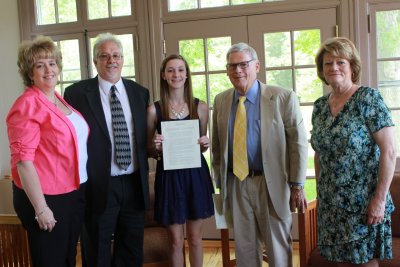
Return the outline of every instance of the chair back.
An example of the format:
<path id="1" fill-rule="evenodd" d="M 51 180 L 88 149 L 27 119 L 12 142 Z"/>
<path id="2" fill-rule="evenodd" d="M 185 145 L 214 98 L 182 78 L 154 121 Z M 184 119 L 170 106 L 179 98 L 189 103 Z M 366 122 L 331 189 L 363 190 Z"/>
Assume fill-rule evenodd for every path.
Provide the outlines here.
<path id="1" fill-rule="evenodd" d="M 21 267 L 28 267 L 32 266 L 29 250 L 27 234 L 20 221 L 16 215 L 6 214 L 0 214 L 0 267 L 16 266 Z"/>
<path id="2" fill-rule="evenodd" d="M 392 222 L 392 233 L 393 237 L 400 237 L 400 172 L 396 172 L 393 178 L 390 189 L 391 196 L 393 200 L 395 206 L 395 210 L 392 214 L 391 216 Z"/>

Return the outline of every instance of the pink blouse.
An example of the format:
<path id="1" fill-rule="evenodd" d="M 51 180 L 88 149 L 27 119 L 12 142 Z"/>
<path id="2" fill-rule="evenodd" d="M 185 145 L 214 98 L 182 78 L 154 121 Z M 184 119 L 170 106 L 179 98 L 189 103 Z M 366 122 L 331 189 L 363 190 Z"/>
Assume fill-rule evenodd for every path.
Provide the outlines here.
<path id="1" fill-rule="evenodd" d="M 32 161 L 37 171 L 42 189 L 44 194 L 55 195 L 70 192 L 79 188 L 80 183 L 78 157 L 78 142 L 75 129 L 71 122 L 54 104 L 50 102 L 38 88 L 33 86 L 26 89 L 24 93 L 17 99 L 8 114 L 6 118 L 11 155 L 11 169 L 13 180 L 16 186 L 23 189 L 16 165 L 19 161 Z M 72 110 L 81 116 L 79 112 L 74 109 L 69 105 L 57 93 L 57 98 Z"/>

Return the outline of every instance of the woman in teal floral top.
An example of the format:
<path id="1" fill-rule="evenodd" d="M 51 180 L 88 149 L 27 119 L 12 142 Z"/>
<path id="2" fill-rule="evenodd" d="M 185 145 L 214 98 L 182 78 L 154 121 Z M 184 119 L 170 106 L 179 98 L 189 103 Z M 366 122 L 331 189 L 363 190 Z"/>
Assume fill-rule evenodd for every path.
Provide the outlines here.
<path id="1" fill-rule="evenodd" d="M 351 41 L 345 38 L 333 38 L 326 41 L 320 49 L 316 57 L 318 76 L 323 82 L 332 87 L 332 91 L 315 102 L 312 118 L 312 130 L 311 143 L 315 153 L 315 168 L 317 183 L 318 213 L 318 248 L 321 255 L 330 261 L 336 262 L 338 266 L 379 266 L 377 259 L 390 259 L 392 254 L 390 213 L 394 210 L 392 199 L 388 191 L 393 175 L 396 157 L 394 138 L 394 125 L 392 121 L 390 112 L 378 90 L 358 85 L 361 73 L 361 64 L 358 52 Z"/>

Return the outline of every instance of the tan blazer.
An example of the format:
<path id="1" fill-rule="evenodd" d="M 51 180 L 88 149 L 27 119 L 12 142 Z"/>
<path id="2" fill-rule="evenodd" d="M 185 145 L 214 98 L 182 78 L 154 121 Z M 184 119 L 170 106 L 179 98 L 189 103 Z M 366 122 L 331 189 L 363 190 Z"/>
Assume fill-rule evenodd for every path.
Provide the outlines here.
<path id="1" fill-rule="evenodd" d="M 263 161 L 263 169 L 268 189 L 269 194 L 276 212 L 281 219 L 285 219 L 291 215 L 289 204 L 290 196 L 290 191 L 289 182 L 304 183 L 306 176 L 306 171 L 308 142 L 303 119 L 301 113 L 296 94 L 292 91 L 277 87 L 264 85 L 260 82 L 261 91 L 260 108 L 262 157 Z M 230 89 L 217 95 L 214 101 L 213 114 L 212 149 L 213 159 L 212 164 L 216 186 L 220 191 L 222 199 L 222 207 L 218 208 L 225 213 L 230 214 L 230 210 L 227 200 L 228 193 L 226 189 L 227 181 L 228 155 L 228 127 L 234 93 L 234 89 Z"/>

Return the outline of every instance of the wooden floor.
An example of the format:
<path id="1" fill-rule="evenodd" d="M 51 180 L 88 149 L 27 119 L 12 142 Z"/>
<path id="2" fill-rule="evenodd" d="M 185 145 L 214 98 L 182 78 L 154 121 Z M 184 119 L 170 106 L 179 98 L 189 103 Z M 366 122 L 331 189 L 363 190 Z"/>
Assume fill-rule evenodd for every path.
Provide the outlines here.
<path id="1" fill-rule="evenodd" d="M 222 256 L 221 252 L 220 241 L 212 241 L 206 240 L 204 242 L 203 240 L 204 254 L 203 266 L 206 267 L 222 267 Z M 298 242 L 294 242 L 293 245 L 293 267 L 300 267 L 299 250 Z M 234 242 L 232 242 L 231 244 L 230 255 L 231 253 L 231 258 L 235 258 L 234 247 Z M 186 257 L 187 267 L 189 267 L 190 266 L 188 257 L 188 253 L 186 253 Z M 268 264 L 264 262 L 262 266 L 265 267 L 269 266 Z"/>
<path id="2" fill-rule="evenodd" d="M 221 252 L 220 241 L 208 240 L 203 241 L 204 252 L 204 256 L 203 267 L 222 267 L 222 256 Z M 294 242 L 293 247 L 293 267 L 300 267 L 299 253 L 299 249 L 298 242 Z M 77 263 L 77 267 L 81 267 L 80 252 L 78 248 Z M 230 252 L 231 252 L 231 258 L 234 258 L 234 246 L 232 241 Z M 190 267 L 188 255 L 188 248 L 186 248 L 186 259 L 187 267 Z M 267 263 L 263 263 L 263 267 L 267 267 L 268 265 Z"/>

